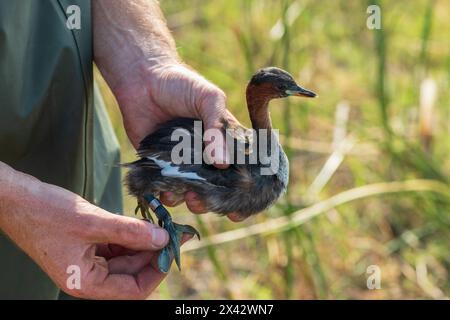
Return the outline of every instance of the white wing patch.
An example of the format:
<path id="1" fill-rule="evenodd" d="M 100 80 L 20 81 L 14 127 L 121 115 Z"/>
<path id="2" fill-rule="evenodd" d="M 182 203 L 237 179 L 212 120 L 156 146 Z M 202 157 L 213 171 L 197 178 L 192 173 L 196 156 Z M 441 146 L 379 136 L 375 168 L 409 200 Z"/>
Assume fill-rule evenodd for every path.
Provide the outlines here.
<path id="1" fill-rule="evenodd" d="M 197 173 L 193 172 L 182 172 L 178 170 L 181 169 L 177 166 L 172 165 L 170 162 L 158 159 L 157 157 L 147 157 L 147 159 L 151 160 L 157 164 L 161 169 L 161 173 L 163 176 L 181 178 L 195 180 L 206 180 L 198 175 Z"/>

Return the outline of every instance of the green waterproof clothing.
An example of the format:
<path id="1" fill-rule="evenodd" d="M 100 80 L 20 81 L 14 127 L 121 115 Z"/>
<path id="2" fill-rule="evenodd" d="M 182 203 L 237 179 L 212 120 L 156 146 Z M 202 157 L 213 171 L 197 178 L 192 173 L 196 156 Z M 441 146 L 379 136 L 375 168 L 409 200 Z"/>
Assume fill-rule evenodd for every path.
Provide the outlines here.
<path id="1" fill-rule="evenodd" d="M 119 150 L 117 142 L 98 90 L 93 88 L 92 57 L 91 5 L 89 0 L 0 0 L 0 160 L 17 170 L 32 175 L 45 182 L 63 187 L 112 212 L 120 212 L 122 206 L 119 167 Z M 17 248 L 5 235 L 0 232 L 0 299 L 10 298 L 53 299 L 58 297 L 60 291 L 38 266 L 24 253 Z M 67 21 L 75 11 L 68 9 L 72 5 L 78 6 L 80 15 L 80 29 L 68 28 Z"/>

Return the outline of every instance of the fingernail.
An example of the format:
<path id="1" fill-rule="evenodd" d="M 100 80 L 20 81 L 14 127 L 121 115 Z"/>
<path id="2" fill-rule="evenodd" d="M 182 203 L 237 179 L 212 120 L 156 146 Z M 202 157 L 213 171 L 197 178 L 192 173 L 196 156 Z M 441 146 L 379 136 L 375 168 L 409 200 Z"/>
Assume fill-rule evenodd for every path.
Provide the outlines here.
<path id="1" fill-rule="evenodd" d="M 164 229 L 155 227 L 152 230 L 152 241 L 155 245 L 159 246 L 163 246 L 167 243 L 168 239 L 168 235 L 166 231 Z"/>

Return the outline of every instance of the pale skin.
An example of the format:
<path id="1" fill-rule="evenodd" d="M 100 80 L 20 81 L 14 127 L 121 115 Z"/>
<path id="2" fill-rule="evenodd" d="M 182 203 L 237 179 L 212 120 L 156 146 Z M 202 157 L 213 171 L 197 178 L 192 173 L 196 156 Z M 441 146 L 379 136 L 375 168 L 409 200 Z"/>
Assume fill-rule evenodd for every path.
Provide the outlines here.
<path id="1" fill-rule="evenodd" d="M 160 249 L 167 244 L 168 236 L 166 231 L 146 221 L 112 214 L 90 203 L 78 195 L 59 187 L 42 182 L 35 178 L 20 172 L 0 162 L 0 229 L 4 232 L 42 268 L 59 287 L 73 296 L 92 299 L 145 299 L 166 276 L 159 272 L 155 262 Z M 92 3 L 94 32 L 94 59 L 117 99 L 122 113 L 125 128 L 132 144 L 136 147 L 141 139 L 165 121 L 175 117 L 193 117 L 203 119 L 206 128 L 221 128 L 221 118 L 233 123 L 237 121 L 226 108 L 226 95 L 216 86 L 182 63 L 176 52 L 174 41 L 167 28 L 157 1 L 146 0 L 124 1 L 97 0 Z M 78 265 L 81 269 L 81 289 L 68 289 L 66 285 L 67 275 L 66 270 L 69 265 Z M 205 207 L 193 192 L 185 193 L 186 206 L 194 213 L 205 213 Z M 227 158 L 223 140 L 219 139 L 215 142 L 217 150 L 224 150 L 214 155 L 213 162 L 219 168 L 227 168 Z M 181 202 L 170 194 L 162 194 L 162 201 L 170 207 Z M 229 219 L 238 220 L 235 214 L 230 214 Z"/>

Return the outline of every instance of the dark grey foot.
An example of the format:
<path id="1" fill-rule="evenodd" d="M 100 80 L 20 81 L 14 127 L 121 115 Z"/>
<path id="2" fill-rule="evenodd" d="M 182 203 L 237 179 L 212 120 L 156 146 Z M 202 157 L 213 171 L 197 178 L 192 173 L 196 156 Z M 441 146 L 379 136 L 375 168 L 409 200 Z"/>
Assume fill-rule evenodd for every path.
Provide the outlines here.
<path id="1" fill-rule="evenodd" d="M 150 195 L 143 196 L 148 203 L 148 205 L 156 215 L 161 225 L 169 234 L 169 243 L 161 252 L 158 258 L 158 267 L 161 272 L 166 273 L 169 271 L 173 257 L 177 265 L 179 270 L 181 270 L 180 252 L 181 240 L 184 233 L 195 235 L 200 239 L 200 236 L 197 230 L 191 226 L 187 225 L 181 225 L 173 222 L 169 213 L 166 208 L 162 205 L 158 199 Z"/>
<path id="2" fill-rule="evenodd" d="M 154 223 L 154 220 L 149 210 L 149 207 L 145 199 L 141 198 L 139 198 L 138 201 L 138 203 L 134 213 L 135 213 L 136 216 L 139 210 L 141 214 L 144 219 L 153 223 Z"/>

